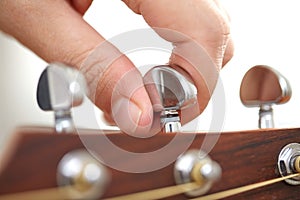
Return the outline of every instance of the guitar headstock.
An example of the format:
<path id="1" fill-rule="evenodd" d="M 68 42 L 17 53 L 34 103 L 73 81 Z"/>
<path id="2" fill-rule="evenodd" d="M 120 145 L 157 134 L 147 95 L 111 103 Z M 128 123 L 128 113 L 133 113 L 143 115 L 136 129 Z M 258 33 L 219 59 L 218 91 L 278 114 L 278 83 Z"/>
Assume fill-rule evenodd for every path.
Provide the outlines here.
<path id="1" fill-rule="evenodd" d="M 0 199 L 92 199 L 189 199 L 201 197 L 208 199 L 217 199 L 221 198 L 236 199 L 269 199 L 273 198 L 282 199 L 299 199 L 299 193 L 300 177 L 295 175 L 300 172 L 300 148 L 298 143 L 300 139 L 300 129 L 265 129 L 245 131 L 223 132 L 196 132 L 190 133 L 176 132 L 168 133 L 160 132 L 151 137 L 145 138 L 135 138 L 119 131 L 87 130 L 77 128 L 67 129 L 69 134 L 57 134 L 62 129 L 45 127 L 24 127 L 18 129 L 5 154 L 1 161 L 0 180 Z M 274 184 L 266 186 L 253 186 L 252 183 L 265 183 L 271 180 Z M 246 190 L 240 186 L 251 186 L 251 190 Z M 239 188 L 238 194 L 229 189 Z M 223 196 L 222 191 L 226 191 L 231 194 Z M 52 100 L 50 107 L 55 107 Z M 67 108 L 72 104 L 68 101 Z M 282 176 L 281 182 L 276 181 Z M 211 194 L 215 196 L 206 196 Z"/>
<path id="2" fill-rule="evenodd" d="M 107 173 L 107 180 L 104 185 L 98 186 L 98 190 L 103 195 L 95 194 L 99 199 L 119 196 L 178 185 L 174 173 L 179 160 L 184 152 L 200 152 L 204 141 L 213 140 L 216 136 L 220 137 L 208 156 L 221 167 L 222 171 L 221 177 L 212 184 L 205 195 L 280 177 L 277 165 L 280 152 L 286 145 L 294 143 L 300 140 L 300 129 L 286 129 L 278 130 L 274 129 L 238 132 L 214 133 L 182 133 L 158 134 L 150 138 L 135 138 L 119 132 L 110 132 L 98 133 L 100 131 L 82 130 L 82 134 L 56 134 L 54 129 L 40 128 L 23 128 L 18 131 L 9 157 L 2 161 L 2 167 L 0 175 L 0 195 L 51 188 L 60 187 L 57 177 L 59 170 L 59 165 L 65 156 L 75 151 L 85 150 L 100 163 Z M 284 182 L 280 182 L 273 185 L 246 192 L 229 198 L 230 199 L 264 199 L 274 197 L 278 199 L 295 199 L 299 197 L 298 185 L 291 185 Z M 187 199 L 193 197 L 183 193 L 168 198 L 170 199 Z M 300 155 L 299 149 L 296 148 L 296 155 Z M 191 175 L 189 179 L 194 181 Z M 299 183 L 298 179 L 292 179 Z M 292 173 L 288 170 L 287 174 Z M 77 158 L 76 154 L 73 158 Z"/>

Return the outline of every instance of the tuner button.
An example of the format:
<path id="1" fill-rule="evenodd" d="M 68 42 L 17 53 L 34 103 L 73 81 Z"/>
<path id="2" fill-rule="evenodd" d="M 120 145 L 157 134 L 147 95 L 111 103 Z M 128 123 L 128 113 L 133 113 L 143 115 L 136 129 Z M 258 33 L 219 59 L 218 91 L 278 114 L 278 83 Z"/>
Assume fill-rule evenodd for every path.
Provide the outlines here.
<path id="1" fill-rule="evenodd" d="M 37 100 L 39 107 L 43 110 L 48 111 L 53 110 L 55 117 L 55 126 L 56 132 L 60 133 L 65 132 L 73 132 L 75 128 L 71 115 L 71 107 L 80 105 L 83 101 L 86 90 L 86 85 L 85 80 L 82 74 L 78 71 L 70 67 L 60 63 L 53 63 L 48 66 L 42 73 L 39 80 L 37 90 Z"/>
<path id="2" fill-rule="evenodd" d="M 247 107 L 259 107 L 259 128 L 274 128 L 273 113 L 272 105 L 277 104 L 282 104 L 288 102 L 291 97 L 292 91 L 288 80 L 277 71 L 268 66 L 264 65 L 258 65 L 248 70 L 243 78 L 240 89 L 240 98 L 242 103 Z"/>
<path id="3" fill-rule="evenodd" d="M 192 176 L 195 181 L 201 184 L 202 183 L 208 180 L 212 182 L 215 182 L 220 179 L 221 175 L 221 169 L 219 165 L 214 161 L 210 160 L 203 163 L 200 162 L 195 165 L 192 171 Z"/>
<path id="4" fill-rule="evenodd" d="M 63 156 L 58 165 L 57 172 L 57 182 L 60 187 L 70 186 L 68 192 L 69 199 L 99 199 L 103 194 L 110 180 L 110 175 L 105 167 L 97 160 L 90 153 L 83 149 L 78 149 L 70 152 Z"/>
<path id="5" fill-rule="evenodd" d="M 153 105 L 154 112 L 161 112 L 160 116 L 161 118 L 161 126 L 165 132 L 179 132 L 181 125 L 179 113 L 179 110 L 189 107 L 195 104 L 197 100 L 197 90 L 193 83 L 186 77 L 178 72 L 174 69 L 167 65 L 161 65 L 153 68 L 145 74 L 144 79 L 144 83 Z"/>
<path id="6" fill-rule="evenodd" d="M 213 184 L 221 178 L 222 170 L 219 164 L 211 159 L 207 154 L 202 151 L 196 150 L 190 150 L 180 156 L 175 163 L 174 167 L 174 171 L 175 181 L 178 185 L 181 184 L 196 182 L 199 186 L 199 188 L 189 192 L 187 192 L 187 195 L 192 196 L 197 196 L 205 194 L 211 188 Z"/>

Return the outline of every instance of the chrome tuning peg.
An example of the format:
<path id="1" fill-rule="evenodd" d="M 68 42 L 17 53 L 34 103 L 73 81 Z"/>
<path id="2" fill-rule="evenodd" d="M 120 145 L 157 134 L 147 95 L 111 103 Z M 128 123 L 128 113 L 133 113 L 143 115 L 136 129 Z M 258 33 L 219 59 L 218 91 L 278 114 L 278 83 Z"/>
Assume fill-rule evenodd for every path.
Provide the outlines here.
<path id="1" fill-rule="evenodd" d="M 43 110 L 48 111 L 53 110 L 55 115 L 55 128 L 57 133 L 69 133 L 74 131 L 75 129 L 71 114 L 71 108 L 79 105 L 82 103 L 87 89 L 84 77 L 80 72 L 72 68 L 60 63 L 53 63 L 48 66 L 42 73 L 39 80 L 37 90 L 37 100 L 39 107 Z"/>
<path id="2" fill-rule="evenodd" d="M 193 197 L 205 194 L 210 190 L 212 186 L 215 182 L 219 181 L 222 175 L 222 169 L 220 165 L 215 161 L 210 158 L 208 154 L 200 150 L 191 149 L 187 151 L 178 157 L 174 165 L 174 175 L 176 184 L 180 185 L 181 184 L 196 182 L 199 186 L 198 188 L 187 193 L 186 194 Z"/>
<path id="3" fill-rule="evenodd" d="M 88 200 L 98 199 L 104 194 L 111 179 L 111 175 L 107 169 L 95 156 L 93 152 L 82 149 L 77 149 L 69 152 L 64 155 L 58 164 L 57 171 L 57 182 L 59 186 L 67 188 L 67 199 L 90 199 Z"/>
<path id="4" fill-rule="evenodd" d="M 197 100 L 197 90 L 193 83 L 186 77 L 178 72 L 174 69 L 167 65 L 161 65 L 153 68 L 145 74 L 144 79 L 144 83 L 153 105 L 154 111 L 156 112 L 160 112 L 160 120 L 161 126 L 165 132 L 179 132 L 181 127 L 181 122 L 179 112 L 180 110 L 188 107 L 195 104 Z"/>
<path id="5" fill-rule="evenodd" d="M 247 107 L 259 107 L 259 128 L 274 128 L 273 111 L 272 106 L 275 104 L 282 104 L 288 102 L 292 95 L 292 91 L 288 80 L 277 71 L 268 66 L 264 65 L 257 65 L 247 71 L 242 81 L 240 89 L 240 98 L 243 104 Z"/>

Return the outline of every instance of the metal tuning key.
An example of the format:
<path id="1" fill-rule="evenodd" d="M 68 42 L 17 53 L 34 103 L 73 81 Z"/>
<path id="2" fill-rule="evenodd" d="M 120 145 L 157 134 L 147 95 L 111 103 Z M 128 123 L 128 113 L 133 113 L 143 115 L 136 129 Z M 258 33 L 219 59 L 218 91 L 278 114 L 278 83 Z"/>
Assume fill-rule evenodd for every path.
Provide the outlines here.
<path id="1" fill-rule="evenodd" d="M 285 146 L 284 146 L 279 155 L 277 164 L 278 170 L 281 176 L 285 176 L 296 173 L 300 173 L 300 144 L 298 143 L 291 143 Z M 300 185 L 300 176 L 288 179 L 285 180 L 288 184 L 293 185 Z"/>
<path id="2" fill-rule="evenodd" d="M 145 74 L 144 79 L 144 83 L 145 85 L 153 105 L 154 111 L 160 113 L 161 126 L 166 133 L 171 132 L 179 132 L 181 127 L 181 122 L 179 114 L 180 110 L 188 107 L 196 103 L 197 99 L 197 90 L 193 83 L 186 77 L 174 69 L 167 65 L 161 65 L 153 68 Z"/>
<path id="3" fill-rule="evenodd" d="M 199 186 L 198 188 L 187 193 L 186 194 L 190 196 L 197 196 L 202 195 L 206 193 L 211 189 L 212 185 L 220 179 L 222 174 L 222 170 L 219 164 L 211 159 L 205 152 L 197 150 L 189 150 L 180 156 L 175 163 L 174 168 L 174 173 L 175 181 L 178 185 L 187 183 L 191 183 L 196 182 Z"/>
<path id="4" fill-rule="evenodd" d="M 282 104 L 288 102 L 291 97 L 292 91 L 288 80 L 277 71 L 268 66 L 264 65 L 257 65 L 250 69 L 245 75 L 242 81 L 240 89 L 240 98 L 243 104 L 248 107 L 259 107 L 259 128 L 274 128 L 273 111 L 272 106 L 275 104 Z"/>
<path id="5" fill-rule="evenodd" d="M 86 92 L 86 85 L 85 80 L 82 74 L 78 71 L 72 68 L 60 63 L 53 63 L 48 66 L 42 73 L 39 80 L 37 90 L 37 100 L 38 104 L 41 109 L 46 111 L 53 110 L 55 115 L 55 128 L 57 133 L 69 133 L 74 132 L 75 127 L 72 119 L 71 112 L 71 108 L 79 105 L 83 102 L 84 96 Z"/>
<path id="6" fill-rule="evenodd" d="M 67 153 L 60 161 L 57 168 L 57 182 L 60 187 L 64 187 L 69 186 L 67 191 L 69 197 L 71 197 L 67 199 L 99 199 L 104 193 L 107 187 L 111 177 L 110 174 L 104 165 L 103 165 L 89 152 L 84 149 L 78 149 Z"/>

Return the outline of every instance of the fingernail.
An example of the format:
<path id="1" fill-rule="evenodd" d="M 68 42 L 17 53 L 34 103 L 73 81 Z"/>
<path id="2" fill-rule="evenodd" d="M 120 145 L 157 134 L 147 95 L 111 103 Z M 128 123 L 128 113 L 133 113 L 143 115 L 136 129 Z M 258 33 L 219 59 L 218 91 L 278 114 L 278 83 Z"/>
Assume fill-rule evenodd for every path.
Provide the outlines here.
<path id="1" fill-rule="evenodd" d="M 143 138 L 145 137 L 149 137 L 150 135 L 148 134 L 150 130 L 151 129 L 153 116 L 152 115 L 152 109 L 150 108 L 146 111 L 144 112 L 140 109 L 138 105 L 126 98 L 122 97 L 114 103 L 112 108 L 113 116 L 114 120 L 119 128 L 124 132 L 130 135 Z"/>

